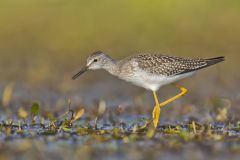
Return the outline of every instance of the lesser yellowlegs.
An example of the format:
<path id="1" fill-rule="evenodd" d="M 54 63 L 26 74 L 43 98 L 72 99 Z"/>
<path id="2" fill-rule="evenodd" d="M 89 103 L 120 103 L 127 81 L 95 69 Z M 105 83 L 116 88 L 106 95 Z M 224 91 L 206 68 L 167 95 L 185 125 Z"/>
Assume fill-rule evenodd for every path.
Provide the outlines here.
<path id="1" fill-rule="evenodd" d="M 86 65 L 75 75 L 71 79 L 75 79 L 82 74 L 88 70 L 104 69 L 105 70 L 121 79 L 125 80 L 143 88 L 153 91 L 153 93 L 156 105 L 153 110 L 152 114 L 154 126 L 156 128 L 159 120 L 160 114 L 160 107 L 161 107 L 179 98 L 187 93 L 187 89 L 183 87 L 177 86 L 181 91 L 181 93 L 161 103 L 159 103 L 156 92 L 161 86 L 169 84 L 186 77 L 190 76 L 198 70 L 213 65 L 222 61 L 224 61 L 224 57 L 219 57 L 207 59 L 200 59 L 183 58 L 179 57 L 162 55 L 158 54 L 145 54 L 130 56 L 122 60 L 117 61 L 113 59 L 109 56 L 101 51 L 98 51 L 93 53 L 88 57 Z"/>

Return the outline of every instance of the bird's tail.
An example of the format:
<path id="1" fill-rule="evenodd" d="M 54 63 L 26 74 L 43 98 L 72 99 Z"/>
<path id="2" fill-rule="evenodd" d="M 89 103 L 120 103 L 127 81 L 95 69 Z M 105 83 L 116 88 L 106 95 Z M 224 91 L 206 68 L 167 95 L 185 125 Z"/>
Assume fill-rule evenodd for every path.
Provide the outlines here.
<path id="1" fill-rule="evenodd" d="M 209 59 L 205 59 L 208 67 L 209 66 L 216 64 L 225 60 L 225 57 L 224 56 L 220 56 L 220 57 L 211 58 Z"/>

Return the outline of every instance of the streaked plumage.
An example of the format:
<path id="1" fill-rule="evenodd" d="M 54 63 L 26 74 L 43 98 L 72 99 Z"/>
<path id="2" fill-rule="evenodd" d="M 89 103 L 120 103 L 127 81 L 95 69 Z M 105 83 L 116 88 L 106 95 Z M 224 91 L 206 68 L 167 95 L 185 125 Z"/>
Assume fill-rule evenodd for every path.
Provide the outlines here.
<path id="1" fill-rule="evenodd" d="M 155 54 L 145 54 L 130 56 L 122 60 L 117 61 L 100 51 L 96 51 L 88 57 L 86 66 L 80 70 L 77 74 L 72 77 L 75 79 L 80 75 L 89 70 L 103 69 L 116 76 L 122 79 L 149 90 L 153 90 L 154 99 L 156 104 L 153 110 L 152 115 L 154 128 L 156 128 L 158 124 L 161 111 L 161 107 L 165 106 L 166 104 L 170 103 L 179 98 L 187 93 L 187 89 L 183 87 L 177 87 L 180 89 L 181 93 L 161 103 L 159 103 L 156 92 L 161 86 L 172 83 L 176 81 L 189 76 L 196 72 L 197 70 L 213 65 L 222 61 L 224 61 L 224 57 L 219 57 L 208 59 L 197 59 L 185 58 Z"/>
<path id="2" fill-rule="evenodd" d="M 101 51 L 98 51 L 93 53 L 88 57 L 87 62 L 88 69 L 104 69 L 113 75 L 117 76 L 121 79 L 125 80 L 143 88 L 155 91 L 159 89 L 162 86 L 176 81 L 191 75 L 200 69 L 205 68 L 211 65 L 215 64 L 224 60 L 224 57 L 218 57 L 209 59 L 205 59 L 197 58 L 196 59 L 190 58 L 184 58 L 180 57 L 163 55 L 159 54 L 141 54 L 127 57 L 127 58 L 117 61 L 116 61 Z"/>
<path id="3" fill-rule="evenodd" d="M 212 59 L 199 59 L 185 58 L 173 56 L 169 56 L 158 54 L 141 54 L 143 55 L 139 55 L 131 56 L 119 62 L 122 65 L 126 64 L 126 62 L 132 62 L 127 64 L 138 68 L 139 69 L 148 73 L 169 76 L 177 75 L 194 71 L 204 68 L 213 64 L 212 62 L 216 62 L 216 63 L 223 60 L 224 58 L 225 57 L 220 57 Z"/>

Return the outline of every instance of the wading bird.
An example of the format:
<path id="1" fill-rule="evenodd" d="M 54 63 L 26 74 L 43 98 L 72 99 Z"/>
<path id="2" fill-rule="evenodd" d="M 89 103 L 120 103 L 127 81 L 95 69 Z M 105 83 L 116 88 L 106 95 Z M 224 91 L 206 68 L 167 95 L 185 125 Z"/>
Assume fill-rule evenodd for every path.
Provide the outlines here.
<path id="1" fill-rule="evenodd" d="M 77 74 L 72 77 L 72 79 L 75 79 L 82 74 L 88 70 L 92 70 L 103 69 L 107 71 L 111 74 L 119 78 L 132 83 L 136 85 L 144 88 L 153 92 L 154 99 L 156 104 L 153 110 L 152 115 L 154 127 L 156 128 L 160 117 L 161 107 L 179 98 L 187 93 L 187 89 L 183 87 L 177 86 L 181 91 L 179 94 L 161 103 L 159 103 L 156 92 L 161 86 L 173 83 L 179 80 L 189 76 L 199 70 L 223 61 L 224 61 L 224 57 L 220 57 L 205 59 L 200 59 L 184 58 L 180 57 L 163 55 L 159 54 L 141 54 L 127 57 L 124 59 L 118 61 L 113 59 L 102 51 L 98 51 L 91 54 L 87 59 L 87 63 Z"/>

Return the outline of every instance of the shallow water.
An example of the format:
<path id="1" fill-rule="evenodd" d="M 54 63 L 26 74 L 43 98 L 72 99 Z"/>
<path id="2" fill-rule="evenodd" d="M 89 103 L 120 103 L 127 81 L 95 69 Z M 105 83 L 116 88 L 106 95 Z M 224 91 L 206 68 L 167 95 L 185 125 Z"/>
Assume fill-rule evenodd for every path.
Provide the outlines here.
<path id="1" fill-rule="evenodd" d="M 151 92 L 149 92 L 113 78 L 106 77 L 110 79 L 99 78 L 100 80 L 94 84 L 82 86 L 78 86 L 73 90 L 60 90 L 56 88 L 51 89 L 43 87 L 30 88 L 25 85 L 16 84 L 13 90 L 12 96 L 8 105 L 3 108 L 1 112 L 0 133 L 0 146 L 1 156 L 5 158 L 13 159 L 17 156 L 20 159 L 32 158 L 37 159 L 79 159 L 79 157 L 86 159 L 164 159 L 205 159 L 210 157 L 212 159 L 238 159 L 240 152 L 240 131 L 238 109 L 239 100 L 227 91 L 223 90 L 216 85 L 215 89 L 221 91 L 214 95 L 209 86 L 209 91 L 203 90 L 193 85 L 191 81 L 187 80 L 182 82 L 191 87 L 188 95 L 162 109 L 162 115 L 160 119 L 160 123 L 155 133 L 151 129 L 147 124 L 151 122 L 151 113 L 153 102 Z M 86 113 L 78 120 L 70 124 L 71 114 L 67 114 L 65 118 L 59 116 L 68 110 L 68 99 L 71 100 L 71 109 L 76 113 L 79 108 L 84 108 Z M 174 87 L 169 86 L 160 90 L 160 99 L 162 100 L 177 93 Z M 38 102 L 40 106 L 40 110 L 37 116 L 31 117 L 31 106 L 33 102 Z M 24 108 L 28 115 L 25 119 L 21 118 L 19 114 L 19 108 Z M 196 133 L 192 127 L 192 121 L 196 122 Z M 2 85 L 1 90 L 2 97 L 6 86 Z M 199 84 L 205 81 L 199 80 Z M 53 120 L 55 125 L 52 125 Z"/>
<path id="2" fill-rule="evenodd" d="M 194 159 L 198 160 L 207 159 L 239 159 L 240 153 L 240 110 L 239 61 L 240 41 L 239 37 L 240 29 L 239 0 L 228 1 L 224 0 L 206 1 L 202 0 L 196 1 L 139 1 L 135 0 L 127 1 L 66 1 L 30 0 L 26 1 L 13 0 L 9 1 L 0 1 L 0 94 L 0 159 L 110 159 L 164 159 L 168 160 L 181 159 Z M 102 50 L 114 58 L 119 59 L 135 54 L 148 52 L 155 53 L 161 53 L 184 57 L 195 57 L 208 58 L 220 56 L 226 56 L 226 61 L 215 66 L 210 67 L 178 83 L 188 89 L 188 94 L 180 99 L 162 108 L 159 126 L 155 132 L 151 124 L 151 114 L 154 104 L 152 93 L 141 88 L 117 79 L 102 71 L 87 73 L 73 82 L 71 78 L 80 68 L 89 54 L 97 50 Z M 167 86 L 160 89 L 158 93 L 159 100 L 163 101 L 179 92 L 173 86 Z M 66 110 L 70 112 L 62 117 Z M 79 115 L 78 119 L 73 121 Z"/>

